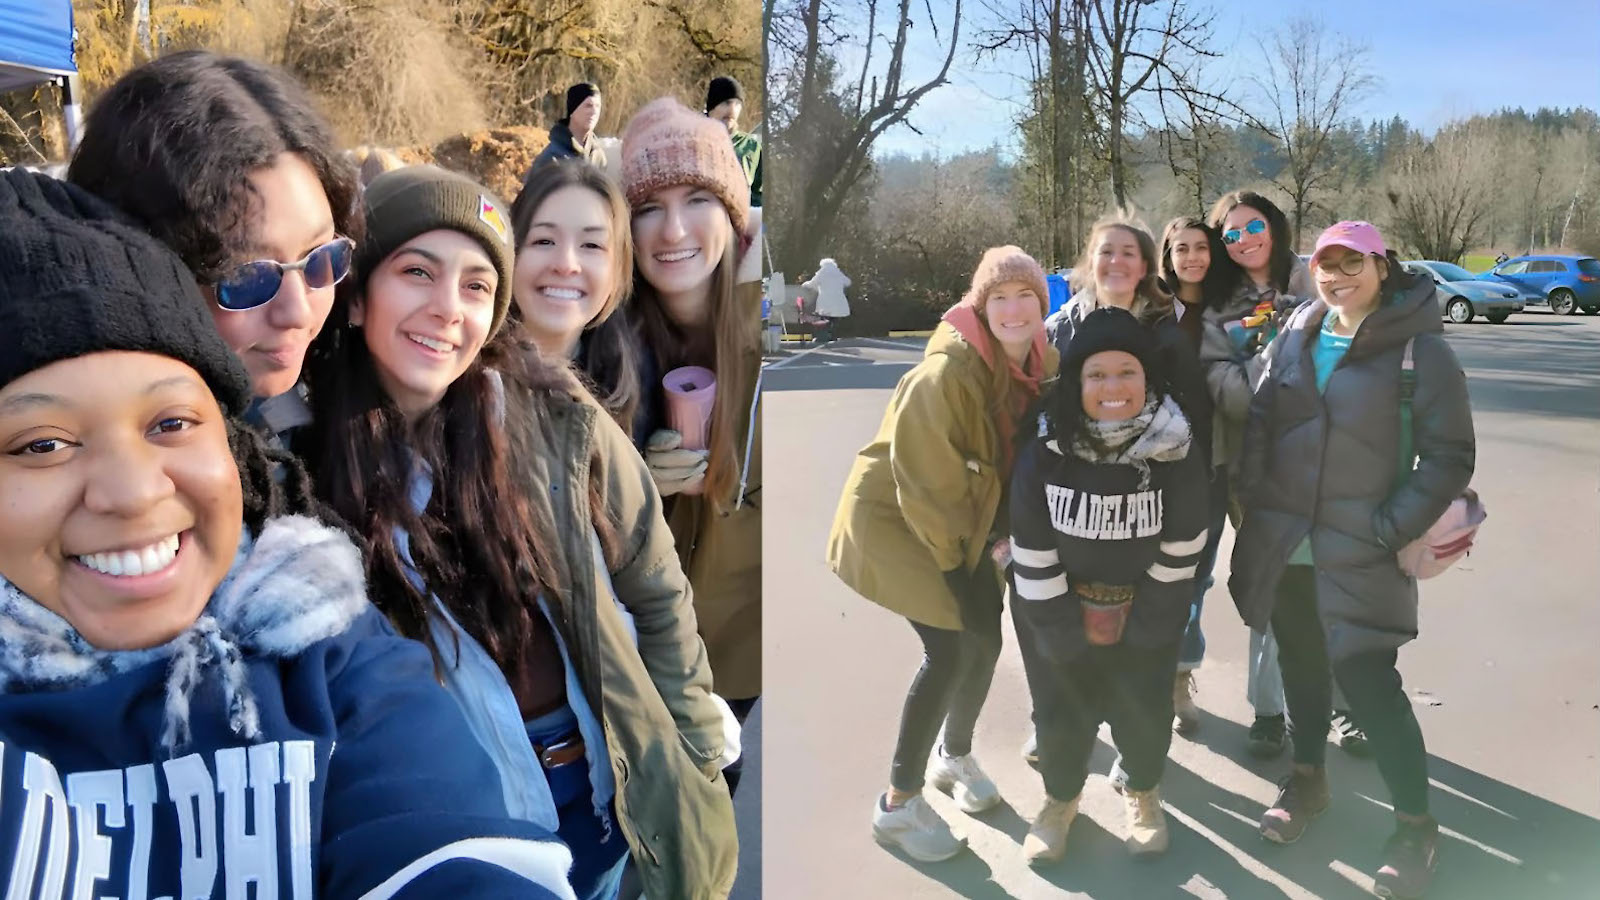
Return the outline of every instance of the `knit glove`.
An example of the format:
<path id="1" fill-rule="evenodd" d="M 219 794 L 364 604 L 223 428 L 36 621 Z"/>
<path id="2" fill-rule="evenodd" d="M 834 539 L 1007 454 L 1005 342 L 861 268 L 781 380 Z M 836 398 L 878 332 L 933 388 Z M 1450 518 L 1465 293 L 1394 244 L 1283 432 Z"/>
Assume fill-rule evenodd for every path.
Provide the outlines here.
<path id="1" fill-rule="evenodd" d="M 990 623 L 998 620 L 1002 607 L 1002 595 L 994 573 L 986 561 L 982 561 L 975 572 L 968 572 L 963 568 L 942 572 L 947 585 L 956 599 L 963 629 L 975 632 L 986 632 L 992 629 Z"/>
<path id="2" fill-rule="evenodd" d="M 647 441 L 644 456 L 651 475 L 663 497 L 670 496 L 699 486 L 703 481 L 708 466 L 709 450 L 691 450 L 682 448 L 682 437 L 679 432 L 669 429 L 660 429 L 653 433 Z"/>

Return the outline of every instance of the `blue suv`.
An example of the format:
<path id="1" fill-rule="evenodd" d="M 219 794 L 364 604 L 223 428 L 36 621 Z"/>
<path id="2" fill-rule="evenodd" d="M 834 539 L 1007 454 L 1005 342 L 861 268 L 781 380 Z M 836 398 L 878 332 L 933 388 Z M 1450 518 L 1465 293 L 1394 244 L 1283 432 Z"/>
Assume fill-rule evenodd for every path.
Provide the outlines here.
<path id="1" fill-rule="evenodd" d="M 1496 281 L 1514 286 L 1524 294 L 1528 307 L 1546 305 L 1556 315 L 1571 315 L 1577 308 L 1588 314 L 1600 313 L 1600 261 L 1593 257 L 1558 255 L 1531 255 L 1513 258 L 1478 276 L 1481 280 Z"/>

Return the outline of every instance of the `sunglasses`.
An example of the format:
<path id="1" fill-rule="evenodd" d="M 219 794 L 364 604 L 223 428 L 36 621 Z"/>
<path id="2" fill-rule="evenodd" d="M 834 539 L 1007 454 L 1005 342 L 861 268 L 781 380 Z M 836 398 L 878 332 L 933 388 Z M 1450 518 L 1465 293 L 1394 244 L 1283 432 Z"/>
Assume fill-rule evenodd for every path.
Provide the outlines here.
<path id="1" fill-rule="evenodd" d="M 1243 235 L 1256 235 L 1266 231 L 1268 227 L 1264 220 L 1257 218 L 1247 223 L 1243 229 L 1232 229 L 1225 232 L 1222 237 L 1224 243 L 1229 245 L 1237 243 L 1242 239 Z"/>
<path id="2" fill-rule="evenodd" d="M 285 276 L 289 271 L 301 271 L 309 289 L 320 289 L 335 286 L 350 273 L 355 244 L 352 239 L 340 236 L 312 250 L 297 262 L 284 264 L 271 260 L 258 260 L 242 264 L 221 279 L 216 286 L 217 304 L 225 310 L 244 311 L 265 305 L 278 294 Z"/>
<path id="3" fill-rule="evenodd" d="M 1336 270 L 1347 276 L 1359 275 L 1365 266 L 1367 258 L 1366 254 L 1347 254 L 1334 263 L 1328 256 L 1318 259 L 1316 265 L 1318 269 L 1325 273 L 1332 274 Z"/>

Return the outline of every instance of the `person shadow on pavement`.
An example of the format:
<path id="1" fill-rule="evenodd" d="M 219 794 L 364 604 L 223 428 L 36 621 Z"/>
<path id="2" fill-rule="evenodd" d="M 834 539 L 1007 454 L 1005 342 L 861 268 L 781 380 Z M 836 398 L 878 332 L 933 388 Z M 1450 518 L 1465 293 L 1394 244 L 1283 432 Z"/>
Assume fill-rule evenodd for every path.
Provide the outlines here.
<path id="1" fill-rule="evenodd" d="M 1256 826 L 1267 805 L 1258 798 L 1223 788 L 1170 759 L 1161 785 L 1172 839 L 1168 853 L 1146 860 L 1131 859 L 1120 836 L 1084 813 L 1075 820 L 1063 861 L 1033 870 L 1043 882 L 1072 894 L 1112 900 L 1135 897 L 1223 897 L 1240 900 L 1311 895 L 1328 900 L 1369 896 L 1384 841 L 1395 826 L 1387 791 L 1374 763 L 1330 749 L 1327 760 L 1334 802 L 1297 843 L 1285 846 L 1262 840 Z M 1567 900 L 1600 895 L 1600 821 L 1430 754 L 1431 806 L 1441 825 L 1439 870 L 1429 897 L 1444 900 Z M 892 854 L 961 897 L 995 900 L 1013 895 L 993 881 L 990 864 L 970 851 L 944 863 L 923 864 Z M 1212 751 L 1271 784 L 1290 768 L 1289 755 L 1263 762 L 1244 751 L 1248 727 L 1202 710 L 1201 736 Z M 975 818 L 1020 845 L 1030 823 L 1007 802 Z M 1093 755 L 1087 791 L 1111 791 L 1106 777 L 1116 753 L 1102 738 Z"/>
<path id="2" fill-rule="evenodd" d="M 1600 821 L 1429 754 L 1430 805 L 1441 826 L 1438 872 L 1428 896 L 1453 900 L 1567 900 L 1600 891 Z M 1196 865 L 1195 872 L 1210 881 L 1227 897 L 1281 897 L 1286 892 L 1241 867 L 1232 855 L 1239 852 L 1314 896 L 1326 898 L 1370 896 L 1372 874 L 1381 864 L 1381 847 L 1395 825 L 1387 790 L 1374 763 L 1330 749 L 1327 760 L 1334 802 L 1297 843 L 1285 846 L 1264 841 L 1256 828 L 1266 804 L 1221 788 L 1170 761 L 1162 789 L 1173 825 L 1188 819 L 1183 828 L 1174 828 L 1171 856 L 1181 856 L 1191 840 L 1221 852 L 1255 884 L 1255 889 L 1236 893 L 1211 877 L 1216 870 Z M 1289 770 L 1289 755 L 1264 763 L 1245 753 L 1247 726 L 1203 712 L 1201 731 L 1214 751 L 1271 782 Z"/>

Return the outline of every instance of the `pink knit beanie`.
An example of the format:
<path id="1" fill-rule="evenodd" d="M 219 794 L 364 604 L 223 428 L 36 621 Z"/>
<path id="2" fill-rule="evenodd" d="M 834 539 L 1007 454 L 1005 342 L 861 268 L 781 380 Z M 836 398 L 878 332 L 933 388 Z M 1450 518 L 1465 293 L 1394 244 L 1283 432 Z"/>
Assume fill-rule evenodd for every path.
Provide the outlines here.
<path id="1" fill-rule="evenodd" d="M 1044 271 L 1037 261 L 1018 247 L 1007 245 L 986 250 L 974 274 L 971 287 L 963 302 L 981 308 L 988 293 L 998 285 L 1008 282 L 1019 282 L 1027 285 L 1035 294 L 1039 301 L 1042 315 L 1048 310 L 1049 295 Z"/>
<path id="2" fill-rule="evenodd" d="M 622 187 L 629 206 L 636 209 L 659 189 L 685 184 L 708 190 L 720 198 L 740 236 L 744 235 L 749 219 L 749 187 L 726 128 L 709 117 L 694 112 L 672 97 L 666 97 L 653 101 L 637 112 L 625 127 L 622 137 Z"/>

